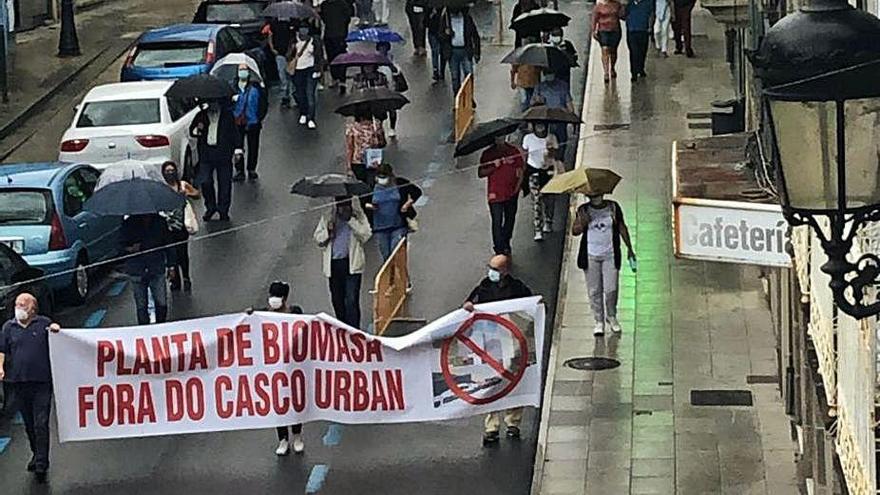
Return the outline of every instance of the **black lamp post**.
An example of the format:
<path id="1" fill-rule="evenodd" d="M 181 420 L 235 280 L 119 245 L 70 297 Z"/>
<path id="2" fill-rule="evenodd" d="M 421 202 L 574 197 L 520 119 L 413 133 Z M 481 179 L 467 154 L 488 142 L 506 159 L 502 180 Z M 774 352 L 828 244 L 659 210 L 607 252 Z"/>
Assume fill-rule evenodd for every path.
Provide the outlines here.
<path id="1" fill-rule="evenodd" d="M 81 53 L 76 30 L 75 19 L 75 0 L 61 0 L 61 29 L 59 39 L 59 44 L 58 57 L 79 56 Z"/>
<path id="2" fill-rule="evenodd" d="M 812 4 L 782 19 L 769 30 L 751 59 L 763 86 L 763 104 L 774 142 L 773 148 L 783 213 L 791 225 L 810 225 L 817 234 L 828 261 L 820 268 L 831 277 L 830 287 L 836 304 L 843 312 L 858 319 L 880 314 L 880 301 L 866 301 L 865 289 L 880 284 L 880 256 L 869 252 L 853 262 L 848 259 L 857 231 L 867 222 L 880 221 L 880 19 L 850 6 L 845 0 L 815 0 Z"/>

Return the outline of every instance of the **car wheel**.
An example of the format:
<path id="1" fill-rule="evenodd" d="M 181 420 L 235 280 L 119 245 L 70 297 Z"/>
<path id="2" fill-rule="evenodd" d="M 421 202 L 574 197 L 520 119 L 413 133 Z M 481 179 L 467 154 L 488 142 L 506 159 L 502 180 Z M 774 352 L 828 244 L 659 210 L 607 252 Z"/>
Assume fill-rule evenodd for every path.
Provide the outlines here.
<path id="1" fill-rule="evenodd" d="M 87 267 L 88 263 L 88 257 L 82 252 L 77 259 L 72 278 L 70 287 L 68 289 L 68 297 L 73 305 L 80 305 L 85 303 L 90 289 L 90 271 Z"/>

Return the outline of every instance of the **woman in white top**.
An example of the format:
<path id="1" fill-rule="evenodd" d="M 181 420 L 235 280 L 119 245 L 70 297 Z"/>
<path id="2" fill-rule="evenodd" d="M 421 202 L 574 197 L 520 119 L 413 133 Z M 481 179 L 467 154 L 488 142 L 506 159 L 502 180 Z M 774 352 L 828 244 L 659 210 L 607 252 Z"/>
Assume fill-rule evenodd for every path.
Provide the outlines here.
<path id="1" fill-rule="evenodd" d="M 532 125 L 533 132 L 523 137 L 522 147 L 527 153 L 527 180 L 528 188 L 533 200 L 533 211 L 534 241 L 542 241 L 545 234 L 552 232 L 552 224 L 554 209 L 554 196 L 545 197 L 539 192 L 555 173 L 558 166 L 556 159 L 556 152 L 558 148 L 558 143 L 554 135 L 549 134 L 546 123 L 540 122 Z"/>
<path id="2" fill-rule="evenodd" d="M 292 80 L 294 87 L 294 97 L 300 112 L 299 125 L 308 125 L 309 129 L 316 129 L 315 116 L 316 112 L 317 84 L 320 77 L 323 60 L 322 44 L 318 38 L 311 34 L 309 26 L 302 26 L 298 29 L 296 41 L 291 46 L 288 55 L 288 73 L 293 69 Z"/>
<path id="3" fill-rule="evenodd" d="M 653 28 L 655 45 L 658 50 L 663 57 L 668 57 L 668 44 L 670 25 L 672 17 L 672 11 L 671 0 L 655 0 L 655 19 Z"/>

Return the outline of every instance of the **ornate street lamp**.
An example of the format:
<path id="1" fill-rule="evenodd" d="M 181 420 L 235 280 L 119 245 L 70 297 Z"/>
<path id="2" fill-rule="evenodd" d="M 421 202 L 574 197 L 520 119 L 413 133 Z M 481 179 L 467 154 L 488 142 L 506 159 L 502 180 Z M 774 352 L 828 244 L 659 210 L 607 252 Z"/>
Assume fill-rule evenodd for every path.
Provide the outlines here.
<path id="1" fill-rule="evenodd" d="M 869 252 L 853 262 L 848 259 L 857 231 L 867 222 L 880 221 L 880 19 L 850 6 L 845 0 L 818 0 L 781 20 L 768 31 L 759 48 L 750 57 L 763 86 L 763 106 L 774 142 L 773 149 L 783 212 L 790 225 L 810 225 L 817 234 L 828 260 L 820 269 L 831 276 L 830 287 L 839 310 L 856 318 L 863 318 L 880 313 L 880 301 L 866 301 L 866 289 L 880 284 L 880 256 Z"/>

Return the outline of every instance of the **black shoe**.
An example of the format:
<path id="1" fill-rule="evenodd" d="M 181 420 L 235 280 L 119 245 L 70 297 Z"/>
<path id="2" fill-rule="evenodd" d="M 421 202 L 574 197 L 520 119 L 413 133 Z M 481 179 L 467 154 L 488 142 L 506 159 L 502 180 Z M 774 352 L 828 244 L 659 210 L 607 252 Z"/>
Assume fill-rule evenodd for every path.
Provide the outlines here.
<path id="1" fill-rule="evenodd" d="M 33 455 L 26 467 L 26 468 L 28 472 L 34 472 L 36 468 L 35 462 L 35 458 Z"/>
<path id="2" fill-rule="evenodd" d="M 189 279 L 184 279 L 183 282 L 183 288 L 184 292 L 188 292 L 187 293 L 192 291 L 192 281 Z"/>
<path id="3" fill-rule="evenodd" d="M 228 222 L 230 221 L 230 217 L 228 213 L 221 213 L 219 217 L 219 220 L 222 222 Z"/>
<path id="4" fill-rule="evenodd" d="M 34 472 L 36 480 L 38 483 L 43 484 L 47 482 L 47 472 L 44 467 L 43 469 L 35 470 Z"/>
<path id="5" fill-rule="evenodd" d="M 679 55 L 681 55 L 683 52 L 682 48 L 677 48 L 674 50 L 674 54 Z"/>
<path id="6" fill-rule="evenodd" d="M 439 71 L 440 70 L 434 69 L 432 75 L 432 80 L 435 82 L 439 81 L 441 78 Z"/>
<path id="7" fill-rule="evenodd" d="M 259 176 L 257 172 L 253 171 L 249 171 L 247 175 L 248 180 L 252 182 L 257 180 Z"/>
<path id="8" fill-rule="evenodd" d="M 344 96 L 346 93 L 346 85 L 344 84 L 340 84 L 339 89 L 339 94 L 340 96 Z"/>
<path id="9" fill-rule="evenodd" d="M 170 285 L 170 290 L 173 292 L 179 292 L 181 289 L 181 283 L 175 279 L 175 281 L 171 282 Z"/>
<path id="10" fill-rule="evenodd" d="M 688 49 L 686 53 L 686 57 L 689 58 L 694 58 L 695 56 L 694 50 Z"/>
<path id="11" fill-rule="evenodd" d="M 638 76 L 639 75 L 635 74 L 631 76 L 631 82 L 636 82 L 638 80 Z"/>
<path id="12" fill-rule="evenodd" d="M 484 432 L 482 442 L 484 446 L 495 444 L 499 441 L 499 436 L 498 432 Z"/>
<path id="13" fill-rule="evenodd" d="M 245 172 L 243 171 L 239 171 L 233 176 L 232 181 L 235 182 L 242 182 L 246 179 Z"/>
<path id="14" fill-rule="evenodd" d="M 204 213 L 203 218 L 202 216 L 203 221 L 208 222 L 213 220 L 213 216 L 218 213 L 217 212 L 216 210 L 209 210 Z"/>
<path id="15" fill-rule="evenodd" d="M 291 101 L 289 97 L 285 98 L 282 98 L 281 101 L 281 107 L 284 108 L 290 108 L 291 106 Z"/>
<path id="16" fill-rule="evenodd" d="M 641 78 L 646 78 L 647 76 L 646 72 L 643 71 L 638 74 L 638 76 Z"/>
<path id="17" fill-rule="evenodd" d="M 515 426 L 508 426 L 506 432 L 506 436 L 511 439 L 519 439 L 521 434 L 519 427 Z"/>

